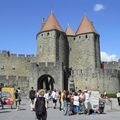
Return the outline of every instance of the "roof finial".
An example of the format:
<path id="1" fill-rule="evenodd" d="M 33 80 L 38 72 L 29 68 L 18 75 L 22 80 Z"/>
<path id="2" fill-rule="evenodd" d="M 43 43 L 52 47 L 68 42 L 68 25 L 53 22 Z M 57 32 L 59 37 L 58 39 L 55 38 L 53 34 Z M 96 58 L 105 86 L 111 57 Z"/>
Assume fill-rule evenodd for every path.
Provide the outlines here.
<path id="1" fill-rule="evenodd" d="M 45 22 L 45 18 L 43 16 L 42 21 L 43 22 Z"/>
<path id="2" fill-rule="evenodd" d="M 66 25 L 70 26 L 69 23 Z"/>
<path id="3" fill-rule="evenodd" d="M 84 16 L 88 15 L 87 14 L 86 10 L 84 10 Z"/>
<path id="4" fill-rule="evenodd" d="M 53 9 L 51 9 L 51 14 L 53 14 Z"/>

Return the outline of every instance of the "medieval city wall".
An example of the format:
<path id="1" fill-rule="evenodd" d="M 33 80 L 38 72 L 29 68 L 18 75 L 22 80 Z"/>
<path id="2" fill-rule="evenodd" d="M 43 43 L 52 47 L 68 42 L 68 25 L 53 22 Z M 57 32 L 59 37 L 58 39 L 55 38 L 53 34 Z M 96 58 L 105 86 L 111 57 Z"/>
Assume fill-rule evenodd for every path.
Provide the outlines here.
<path id="1" fill-rule="evenodd" d="M 105 62 L 102 63 L 103 68 L 106 69 L 115 69 L 120 70 L 120 59 L 117 61 Z"/>
<path id="2" fill-rule="evenodd" d="M 8 51 L 1 51 L 0 54 L 0 83 L 5 83 L 3 84 L 8 85 L 16 87 L 21 87 L 24 93 L 29 87 L 29 80 L 30 72 L 31 70 L 29 68 L 30 64 L 35 61 L 35 56 L 31 55 L 26 55 L 26 56 L 22 54 L 19 55 L 15 54 L 10 54 L 10 52 Z"/>
<path id="3" fill-rule="evenodd" d="M 75 87 L 78 91 L 80 89 L 85 90 L 83 89 L 99 90 L 101 92 L 106 91 L 108 93 L 114 93 L 118 91 L 119 89 L 120 91 L 119 85 L 120 87 L 120 75 L 119 77 L 120 71 L 111 69 L 112 70 L 108 69 L 90 69 L 84 70 L 78 69 L 77 71 L 77 69 L 73 71 L 72 74 L 74 81 Z"/>

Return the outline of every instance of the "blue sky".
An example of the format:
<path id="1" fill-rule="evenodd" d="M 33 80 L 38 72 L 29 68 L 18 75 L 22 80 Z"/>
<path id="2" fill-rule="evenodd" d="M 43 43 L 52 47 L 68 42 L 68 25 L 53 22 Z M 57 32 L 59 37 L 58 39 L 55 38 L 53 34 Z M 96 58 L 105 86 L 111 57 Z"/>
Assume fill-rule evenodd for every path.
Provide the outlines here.
<path id="1" fill-rule="evenodd" d="M 102 53 L 102 59 L 105 60 L 117 60 L 120 56 L 120 51 L 119 47 L 120 43 L 120 22 L 120 15 L 119 13 L 120 9 L 119 4 L 120 6 L 120 0 L 0 0 L 0 51 L 4 50 L 8 50 L 12 53 L 21 54 L 36 54 L 36 34 L 40 31 L 42 18 L 47 18 L 52 10 L 64 31 L 65 29 L 66 31 L 67 24 L 70 24 L 75 33 L 84 15 L 87 15 L 90 21 L 92 21 L 97 31 L 100 35 L 100 46 Z"/>

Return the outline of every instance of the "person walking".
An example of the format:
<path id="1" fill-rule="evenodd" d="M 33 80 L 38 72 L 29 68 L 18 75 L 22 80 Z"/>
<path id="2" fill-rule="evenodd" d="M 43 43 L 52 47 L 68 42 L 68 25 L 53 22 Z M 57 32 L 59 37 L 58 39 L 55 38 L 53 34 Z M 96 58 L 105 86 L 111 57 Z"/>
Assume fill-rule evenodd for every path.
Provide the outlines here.
<path id="1" fill-rule="evenodd" d="M 49 95 L 49 91 L 46 90 L 44 96 L 47 103 L 46 109 L 47 107 L 48 109 L 49 100 L 50 96 Z"/>
<path id="2" fill-rule="evenodd" d="M 19 101 L 19 94 L 17 89 L 15 92 L 15 102 L 16 108 L 18 111 L 20 106 Z"/>
<path id="3" fill-rule="evenodd" d="M 35 97 L 36 97 L 36 92 L 32 86 L 31 89 L 29 93 L 30 103 L 31 110 L 34 110 L 33 106 Z"/>
<path id="4" fill-rule="evenodd" d="M 57 102 L 58 96 L 59 96 L 57 91 L 55 90 L 53 91 L 52 92 L 51 97 L 53 100 L 53 108 L 56 109 Z"/>
<path id="5" fill-rule="evenodd" d="M 47 118 L 47 103 L 44 97 L 45 91 L 42 89 L 38 91 L 38 97 L 36 98 L 35 99 L 34 103 L 36 116 L 38 120 L 46 120 Z"/>

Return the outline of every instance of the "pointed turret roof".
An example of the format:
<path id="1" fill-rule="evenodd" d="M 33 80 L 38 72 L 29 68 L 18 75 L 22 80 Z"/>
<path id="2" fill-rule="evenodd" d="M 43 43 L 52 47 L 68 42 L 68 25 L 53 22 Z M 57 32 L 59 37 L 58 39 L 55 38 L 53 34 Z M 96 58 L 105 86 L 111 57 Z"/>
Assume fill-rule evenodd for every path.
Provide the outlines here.
<path id="1" fill-rule="evenodd" d="M 62 31 L 62 29 L 54 15 L 52 11 L 51 13 L 44 25 L 41 30 L 41 32 L 50 30 L 55 29 L 61 31 Z"/>
<path id="2" fill-rule="evenodd" d="M 66 35 L 75 35 L 75 34 L 69 24 L 66 30 Z"/>
<path id="3" fill-rule="evenodd" d="M 92 23 L 88 20 L 87 16 L 84 16 L 82 21 L 77 30 L 76 34 L 86 33 L 91 32 L 95 32 L 96 34 L 96 31 Z"/>

